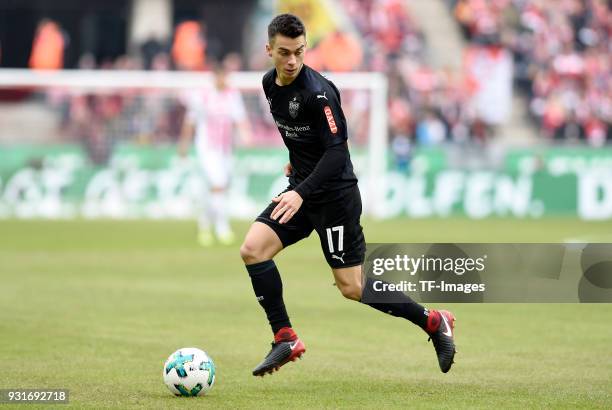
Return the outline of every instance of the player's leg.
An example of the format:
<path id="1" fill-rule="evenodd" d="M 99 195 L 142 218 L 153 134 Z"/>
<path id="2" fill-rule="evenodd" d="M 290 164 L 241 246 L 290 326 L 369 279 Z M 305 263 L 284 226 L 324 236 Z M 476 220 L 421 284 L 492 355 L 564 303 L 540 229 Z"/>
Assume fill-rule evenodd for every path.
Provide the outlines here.
<path id="1" fill-rule="evenodd" d="M 214 223 L 215 234 L 220 244 L 229 245 L 235 242 L 235 237 L 229 222 L 228 209 L 227 191 L 226 187 L 217 186 L 211 188 L 211 194 L 210 198 L 212 211 L 212 216 Z"/>
<path id="2" fill-rule="evenodd" d="M 413 301 L 410 297 L 400 292 L 388 292 L 392 294 L 376 291 L 370 278 L 366 278 L 364 284 L 362 280 L 362 266 L 332 268 L 336 285 L 344 296 L 349 299 L 358 301 L 387 314 L 406 319 L 419 326 L 430 336 L 435 348 L 441 370 L 445 373 L 449 371 L 453 363 L 455 351 L 454 338 L 454 317 L 451 312 L 445 311 L 430 310 Z"/>
<path id="3" fill-rule="evenodd" d="M 249 274 L 256 297 L 259 303 L 265 311 L 274 335 L 283 327 L 291 327 L 282 296 L 282 281 L 278 270 L 272 258 L 283 249 L 282 242 L 272 228 L 261 222 L 256 221 L 251 226 L 240 248 L 240 254 Z"/>
<path id="4" fill-rule="evenodd" d="M 371 279 L 367 278 L 363 282 L 362 265 L 345 267 L 342 266 L 342 262 L 336 262 L 332 261 L 332 270 L 335 280 L 336 285 L 342 294 L 346 298 L 360 302 L 380 311 L 397 317 L 401 317 L 408 320 L 427 331 L 428 322 L 430 311 L 426 308 L 415 302 L 408 296 L 400 292 L 392 292 L 388 293 L 380 292 L 374 292 Z M 388 301 L 393 299 L 393 303 Z M 344 239 L 351 240 L 348 237 Z"/>
<path id="5" fill-rule="evenodd" d="M 344 297 L 356 301 L 360 301 L 362 293 L 362 282 L 361 265 L 348 267 L 332 268 L 332 273 L 333 273 L 336 286 Z"/>
<path id="6" fill-rule="evenodd" d="M 272 258 L 285 247 L 294 243 L 309 235 L 312 229 L 308 222 L 299 211 L 288 223 L 282 225 L 271 219 L 270 215 L 277 203 L 271 203 L 257 219 L 248 232 L 240 249 L 240 253 L 250 277 L 254 291 L 258 301 L 265 311 L 274 336 L 274 340 L 271 350 L 260 364 L 253 370 L 253 375 L 260 376 L 273 372 L 288 362 L 300 357 L 305 351 L 305 347 L 293 329 L 287 313 L 283 298 L 283 288 L 280 274 Z"/>
<path id="7" fill-rule="evenodd" d="M 283 245 L 280 239 L 274 230 L 266 224 L 256 220 L 250 227 L 240 248 L 240 255 L 246 265 L 258 263 L 270 260 L 279 252 L 283 249 Z"/>
<path id="8" fill-rule="evenodd" d="M 365 253 L 365 240 L 360 222 L 361 208 L 359 189 L 346 191 L 339 200 L 324 205 L 314 216 L 316 221 L 315 226 L 320 237 L 322 248 L 328 263 L 332 269 L 337 286 L 345 297 L 358 301 L 382 312 L 408 320 L 420 327 L 429 335 L 434 344 L 441 370 L 446 373 L 451 367 L 455 352 L 453 335 L 454 317 L 450 312 L 430 310 L 417 303 L 404 293 L 385 291 L 375 287 L 372 278 L 363 278 L 362 269 Z"/>
<path id="9" fill-rule="evenodd" d="M 221 152 L 209 151 L 206 155 L 203 165 L 205 170 L 210 189 L 210 193 L 209 198 L 212 221 L 216 236 L 220 243 L 228 245 L 234 242 L 235 238 L 229 223 L 228 209 L 227 190 L 229 186 L 230 176 L 229 172 L 230 166 L 231 156 Z"/>
<path id="10" fill-rule="evenodd" d="M 201 246 L 207 247 L 213 245 L 214 239 L 212 231 L 213 215 L 212 205 L 210 200 L 211 196 L 211 187 L 208 170 L 208 160 L 206 156 L 206 151 L 197 145 L 196 146 L 196 159 L 202 182 L 203 192 L 200 204 L 198 208 L 198 216 L 197 220 L 198 228 L 198 241 Z"/>

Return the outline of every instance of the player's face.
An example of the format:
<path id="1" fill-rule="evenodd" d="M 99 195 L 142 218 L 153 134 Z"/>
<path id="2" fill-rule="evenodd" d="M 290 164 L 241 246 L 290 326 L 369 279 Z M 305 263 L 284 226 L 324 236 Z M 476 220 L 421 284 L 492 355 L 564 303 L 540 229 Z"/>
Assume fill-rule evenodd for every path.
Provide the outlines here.
<path id="1" fill-rule="evenodd" d="M 277 77 L 283 85 L 291 83 L 297 76 L 302 68 L 306 46 L 305 36 L 303 35 L 296 38 L 292 38 L 277 34 L 266 47 L 268 54 L 272 59 L 277 72 Z"/>
<path id="2" fill-rule="evenodd" d="M 224 90 L 227 86 L 227 76 L 225 72 L 223 71 L 217 71 L 219 72 L 215 72 L 215 84 L 217 89 L 220 90 Z"/>

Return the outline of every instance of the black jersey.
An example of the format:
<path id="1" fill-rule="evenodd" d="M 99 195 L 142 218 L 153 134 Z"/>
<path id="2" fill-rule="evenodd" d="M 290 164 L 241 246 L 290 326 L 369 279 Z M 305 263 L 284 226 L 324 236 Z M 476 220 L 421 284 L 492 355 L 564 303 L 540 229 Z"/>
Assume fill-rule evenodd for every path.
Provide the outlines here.
<path id="1" fill-rule="evenodd" d="M 293 82 L 285 86 L 276 85 L 276 70 L 272 69 L 264 75 L 262 83 L 274 120 L 289 151 L 289 157 L 293 170 L 289 178 L 290 187 L 294 188 L 304 181 L 312 172 L 327 149 L 334 146 L 347 143 L 347 131 L 346 120 L 342 111 L 339 92 L 333 83 L 308 66 L 303 65 L 301 71 Z M 325 181 L 311 193 L 318 194 L 334 191 L 355 185 L 357 181 L 349 155 L 346 155 L 345 163 L 341 170 Z"/>

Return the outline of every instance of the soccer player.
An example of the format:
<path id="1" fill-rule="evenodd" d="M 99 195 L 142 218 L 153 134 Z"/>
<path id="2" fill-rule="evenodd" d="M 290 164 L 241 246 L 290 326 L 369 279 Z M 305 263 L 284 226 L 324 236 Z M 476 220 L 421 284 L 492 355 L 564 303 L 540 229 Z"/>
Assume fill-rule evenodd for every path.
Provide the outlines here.
<path id="1" fill-rule="evenodd" d="M 214 225 L 214 233 L 219 243 L 228 245 L 234 242 L 235 238 L 230 226 L 227 213 L 228 206 L 227 195 L 231 171 L 234 128 L 235 125 L 243 142 L 248 143 L 251 134 L 242 97 L 239 91 L 228 86 L 226 69 L 221 65 L 216 65 L 214 71 L 214 87 L 209 90 L 198 90 L 188 93 L 185 103 L 187 110 L 182 130 L 179 151 L 182 156 L 186 156 L 191 140 L 195 135 L 195 148 L 198 164 L 205 175 L 207 189 L 206 196 L 198 221 L 198 241 L 203 246 L 211 246 L 214 240 L 211 225 Z"/>
<path id="2" fill-rule="evenodd" d="M 347 145 L 346 121 L 341 106 L 339 92 L 333 83 L 303 63 L 306 45 L 304 24 L 294 15 L 282 14 L 275 17 L 268 26 L 268 43 L 265 48 L 275 67 L 264 75 L 263 86 L 273 116 L 285 144 L 288 148 L 290 161 L 284 169 L 289 179 L 289 187 L 275 198 L 251 226 L 240 249 L 241 255 L 251 279 L 257 300 L 264 309 L 274 335 L 271 351 L 253 371 L 254 376 L 263 376 L 300 357 L 305 351 L 305 346 L 293 329 L 283 301 L 281 277 L 272 257 L 286 247 L 308 237 L 314 229 L 318 234 L 323 252 L 334 276 L 337 287 L 346 298 L 365 303 L 382 312 L 407 319 L 422 328 L 433 341 L 441 370 L 446 373 L 452 365 L 455 352 L 453 332 L 454 318 L 450 312 L 430 310 L 416 303 L 404 294 L 399 294 L 403 299 L 401 303 L 385 303 L 378 294 L 377 303 L 370 303 L 375 292 L 369 279 L 362 287 L 362 267 L 365 251 L 365 240 L 360 223 L 361 199 Z"/>

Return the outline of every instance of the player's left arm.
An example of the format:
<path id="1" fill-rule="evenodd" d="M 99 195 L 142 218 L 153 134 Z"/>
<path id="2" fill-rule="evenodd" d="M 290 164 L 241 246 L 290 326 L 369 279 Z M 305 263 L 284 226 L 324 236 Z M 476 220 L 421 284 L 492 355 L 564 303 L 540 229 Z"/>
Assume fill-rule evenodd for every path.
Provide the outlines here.
<path id="1" fill-rule="evenodd" d="M 336 89 L 332 89 L 325 92 L 316 93 L 311 97 L 310 104 L 313 115 L 313 121 L 316 126 L 320 141 L 325 150 L 321 158 L 310 175 L 294 189 L 301 197 L 305 200 L 316 190 L 333 177 L 341 173 L 346 165 L 346 161 L 349 156 L 346 124 Z"/>
<path id="2" fill-rule="evenodd" d="M 336 93 L 314 94 L 309 102 L 313 115 L 313 122 L 317 127 L 321 142 L 325 148 L 325 152 L 310 175 L 292 191 L 288 191 L 273 199 L 273 201 L 278 203 L 271 215 L 272 219 L 280 218 L 279 223 L 284 223 L 290 220 L 299 209 L 304 201 L 318 188 L 334 176 L 338 175 L 344 169 L 349 153 L 347 143 L 347 133 L 344 118 L 339 101 L 336 97 Z"/>

